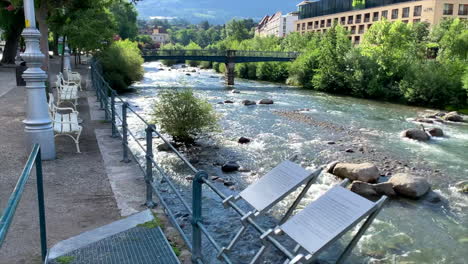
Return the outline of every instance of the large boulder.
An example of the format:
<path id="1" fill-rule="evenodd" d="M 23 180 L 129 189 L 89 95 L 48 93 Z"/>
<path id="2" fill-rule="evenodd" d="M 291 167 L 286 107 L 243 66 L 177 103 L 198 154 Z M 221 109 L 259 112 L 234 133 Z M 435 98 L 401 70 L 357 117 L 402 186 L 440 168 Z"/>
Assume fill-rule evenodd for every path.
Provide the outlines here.
<path id="1" fill-rule="evenodd" d="M 221 168 L 223 172 L 234 172 L 239 170 L 240 166 L 237 162 L 233 161 L 230 161 L 226 163 Z"/>
<path id="2" fill-rule="evenodd" d="M 238 143 L 242 144 L 246 144 L 251 142 L 251 141 L 250 139 L 245 137 L 241 137 L 240 139 L 239 137 Z"/>
<path id="3" fill-rule="evenodd" d="M 417 199 L 427 193 L 430 189 L 430 185 L 424 177 L 416 176 L 406 173 L 398 173 L 393 175 L 388 182 L 392 184 L 393 188 L 396 193 L 409 198 Z"/>
<path id="4" fill-rule="evenodd" d="M 463 122 L 463 120 L 462 116 L 461 116 L 456 112 L 450 112 L 446 114 L 443 117 L 443 119 L 450 121 L 457 122 Z"/>
<path id="5" fill-rule="evenodd" d="M 384 183 L 372 184 L 360 181 L 354 181 L 351 185 L 350 190 L 362 196 L 369 197 L 386 195 L 387 196 L 395 196 L 396 194 L 391 183 L 386 182 Z"/>
<path id="6" fill-rule="evenodd" d="M 421 141 L 427 141 L 431 138 L 430 137 L 424 130 L 418 129 L 410 129 L 402 132 L 402 136 L 405 137 L 416 140 Z"/>
<path id="7" fill-rule="evenodd" d="M 431 136 L 436 137 L 443 137 L 444 135 L 444 133 L 442 129 L 438 128 L 432 128 L 428 130 L 428 132 Z"/>
<path id="8" fill-rule="evenodd" d="M 347 178 L 353 181 L 358 180 L 364 182 L 375 182 L 380 178 L 380 173 L 378 169 L 374 164 L 370 163 L 353 164 L 351 163 L 337 163 L 334 167 L 332 173 L 337 176 L 341 178 Z"/>
<path id="9" fill-rule="evenodd" d="M 256 105 L 256 102 L 255 101 L 247 100 L 243 100 L 242 103 L 247 106 L 252 105 Z"/>
<path id="10" fill-rule="evenodd" d="M 271 99 L 263 99 L 259 101 L 259 104 L 272 104 L 275 102 Z"/>

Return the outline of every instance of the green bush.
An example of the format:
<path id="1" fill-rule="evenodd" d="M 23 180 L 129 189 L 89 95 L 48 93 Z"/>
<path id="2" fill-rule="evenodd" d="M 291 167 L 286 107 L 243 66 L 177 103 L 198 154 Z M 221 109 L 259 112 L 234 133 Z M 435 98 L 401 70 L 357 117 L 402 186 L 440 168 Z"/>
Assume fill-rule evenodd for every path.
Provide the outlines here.
<path id="1" fill-rule="evenodd" d="M 185 48 L 186 50 L 195 51 L 196 53 L 196 50 L 201 50 L 201 47 L 197 44 L 195 42 L 191 41 Z M 201 61 L 186 60 L 186 64 L 187 64 L 192 67 L 196 67 L 199 66 L 200 62 Z M 188 55 L 193 55 L 191 54 L 190 54 Z"/>
<path id="2" fill-rule="evenodd" d="M 199 134 L 215 131 L 217 128 L 217 122 L 218 118 L 212 106 L 205 100 L 197 98 L 190 89 L 185 89 L 183 90 L 168 90 L 164 91 L 159 95 L 159 99 L 154 105 L 152 114 L 153 118 L 152 121 L 160 126 L 162 131 L 172 136 L 175 141 L 189 145 L 193 143 Z"/>
<path id="3" fill-rule="evenodd" d="M 144 61 L 138 48 L 137 43 L 129 40 L 122 41 L 116 41 L 100 53 L 99 58 L 102 65 L 104 77 L 113 89 L 114 89 L 118 92 L 123 92 L 128 91 L 128 87 L 134 82 L 141 80 L 143 77 L 144 71 L 142 65 Z"/>
<path id="4" fill-rule="evenodd" d="M 183 50 L 184 48 L 185 47 L 179 44 L 174 44 L 170 43 L 161 47 L 162 50 Z M 176 64 L 178 63 L 182 63 L 185 61 L 171 60 L 162 60 L 162 63 L 167 66 L 171 66 Z"/>

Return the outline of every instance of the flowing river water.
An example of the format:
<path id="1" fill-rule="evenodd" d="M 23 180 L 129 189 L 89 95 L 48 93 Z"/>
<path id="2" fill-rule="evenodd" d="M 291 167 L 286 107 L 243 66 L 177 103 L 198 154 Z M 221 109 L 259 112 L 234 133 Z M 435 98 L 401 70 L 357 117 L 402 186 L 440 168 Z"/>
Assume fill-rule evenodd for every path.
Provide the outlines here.
<path id="1" fill-rule="evenodd" d="M 138 92 L 124 96 L 132 106 L 147 119 L 151 119 L 150 111 L 160 91 L 177 87 L 191 87 L 198 96 L 209 101 L 220 116 L 220 131 L 199 139 L 197 146 L 183 152 L 197 168 L 205 170 L 235 184 L 229 188 L 219 182 L 214 181 L 227 195 L 237 193 L 258 179 L 276 165 L 294 154 L 298 155 L 301 165 L 310 169 L 336 160 L 354 162 L 374 162 L 381 172 L 383 181 L 398 172 L 406 172 L 426 177 L 432 186 L 432 192 L 419 200 L 391 199 L 358 244 L 348 263 L 468 263 L 468 195 L 456 191 L 455 183 L 468 178 L 468 124 L 425 124 L 426 127 L 441 127 L 447 136 L 423 143 L 401 138 L 399 133 L 406 129 L 418 127 L 413 118 L 434 112 L 433 110 L 374 101 L 330 95 L 278 84 L 238 79 L 234 88 L 241 93 L 232 93 L 232 88 L 225 87 L 223 76 L 212 71 L 177 67 L 164 67 L 158 62 L 144 63 L 145 73 L 144 80 L 134 86 Z M 223 209 L 219 198 L 204 188 L 203 211 L 205 222 L 221 245 L 226 245 L 240 224 L 232 210 Z M 171 175 L 177 187 L 183 192 L 186 199 L 190 201 L 191 178 L 173 154 L 161 151 L 155 153 L 155 157 Z M 235 263 L 247 263 L 260 244 L 257 233 L 250 231 L 233 251 Z M 303 207 L 340 181 L 329 174 L 322 174 L 298 209 Z M 179 222 L 189 234 L 189 220 L 180 203 L 175 199 L 169 199 L 169 206 L 173 206 Z M 343 240 L 321 255 L 320 262 L 332 264 L 343 244 L 351 235 L 347 235 Z M 223 174 L 219 165 L 231 160 L 239 163 L 244 170 L 233 174 Z M 266 225 L 274 226 L 273 217 L 278 217 L 292 200 L 292 195 L 272 210 L 271 217 L 265 220 Z M 132 130 L 137 131 L 142 143 L 144 125 L 130 114 L 129 125 Z M 243 106 L 241 101 L 246 99 L 257 101 L 265 98 L 274 99 L 274 105 Z M 214 251 L 205 250 L 209 263 L 217 263 Z M 164 196 L 176 198 L 161 181 L 161 189 Z M 275 254 L 269 254 L 264 263 L 280 263 Z M 252 139 L 251 143 L 243 145 L 236 143 L 241 136 Z M 226 100 L 232 100 L 234 104 L 220 104 Z M 133 142 L 134 152 L 139 150 Z M 351 153 L 344 151 L 350 149 L 355 152 Z"/>

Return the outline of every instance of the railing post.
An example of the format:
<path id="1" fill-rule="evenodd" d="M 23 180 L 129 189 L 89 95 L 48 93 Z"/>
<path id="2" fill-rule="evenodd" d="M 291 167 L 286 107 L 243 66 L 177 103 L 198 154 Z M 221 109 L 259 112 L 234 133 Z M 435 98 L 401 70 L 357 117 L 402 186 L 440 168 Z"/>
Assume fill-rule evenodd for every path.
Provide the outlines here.
<path id="1" fill-rule="evenodd" d="M 109 111 L 108 113 L 109 109 L 108 107 L 109 103 L 109 99 L 108 92 L 109 94 L 108 88 L 105 84 L 104 82 L 104 88 L 106 89 L 103 89 L 104 97 L 104 109 L 105 119 L 106 121 L 109 120 Z"/>
<path id="2" fill-rule="evenodd" d="M 193 180 L 192 192 L 192 212 L 193 210 L 191 225 L 192 223 L 192 243 L 193 247 L 192 254 L 192 261 L 197 264 L 197 260 L 202 258 L 202 235 L 200 227 L 199 228 L 198 223 L 202 221 L 202 193 L 203 179 L 207 179 L 208 175 L 205 171 L 198 171 L 195 176 Z"/>
<path id="3" fill-rule="evenodd" d="M 103 80 L 101 79 L 98 83 L 99 90 L 100 96 L 99 95 L 100 103 L 100 109 L 102 110 L 104 108 L 103 105 L 103 87 L 102 89 L 103 84 Z"/>
<path id="4" fill-rule="evenodd" d="M 123 158 L 122 162 L 128 163 L 130 160 L 128 157 L 128 133 L 127 128 L 128 130 L 127 119 L 127 113 L 128 103 L 126 102 L 124 102 L 122 106 L 122 138 L 123 154 Z"/>
<path id="5" fill-rule="evenodd" d="M 117 137 L 117 129 L 116 122 L 115 101 L 115 91 L 112 90 L 111 93 L 111 118 L 112 132 L 112 136 L 113 138 Z"/>
<path id="6" fill-rule="evenodd" d="M 146 129 L 146 173 L 145 177 L 146 187 L 146 201 L 145 205 L 149 208 L 153 208 L 157 205 L 153 202 L 153 191 L 152 187 L 153 179 L 153 162 L 152 164 L 153 158 L 153 136 L 154 125 L 149 125 Z"/>
<path id="7" fill-rule="evenodd" d="M 41 150 L 39 147 L 38 153 L 35 160 L 36 172 L 36 178 L 38 203 L 39 217 L 40 233 L 41 247 L 41 251 L 42 261 L 44 262 L 46 258 L 47 254 L 47 240 L 46 227 L 45 210 L 44 193 L 43 184 L 42 163 L 41 154 Z"/>

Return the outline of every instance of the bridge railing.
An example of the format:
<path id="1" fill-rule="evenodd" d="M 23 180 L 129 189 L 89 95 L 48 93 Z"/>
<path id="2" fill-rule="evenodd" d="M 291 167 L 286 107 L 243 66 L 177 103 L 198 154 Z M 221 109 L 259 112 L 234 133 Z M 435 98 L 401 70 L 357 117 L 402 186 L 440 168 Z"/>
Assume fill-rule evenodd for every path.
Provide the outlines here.
<path id="1" fill-rule="evenodd" d="M 101 107 L 105 112 L 105 119 L 112 123 L 112 136 L 122 138 L 123 162 L 130 162 L 130 154 L 142 171 L 146 184 L 146 206 L 151 207 L 156 206 L 152 200 L 153 194 L 157 196 L 173 226 L 177 229 L 192 254 L 192 262 L 200 264 L 204 264 L 204 251 L 202 247 L 202 238 L 206 238 L 211 245 L 216 251 L 218 258 L 225 263 L 232 263 L 230 258 L 203 222 L 202 210 L 203 206 L 203 200 L 207 198 L 203 193 L 203 185 L 207 186 L 208 190 L 212 192 L 223 201 L 228 197 L 209 180 L 206 172 L 196 168 L 175 148 L 165 136 L 160 133 L 156 127 L 144 118 L 123 98 L 118 95 L 103 78 L 100 65 L 95 60 L 91 64 L 91 80 Z M 190 172 L 193 176 L 191 203 L 188 203 L 163 166 L 155 160 L 153 150 L 153 136 L 162 140 Z M 176 219 L 176 214 L 168 204 L 169 200 L 162 193 L 161 182 L 167 183 L 171 191 L 191 218 L 191 240 Z M 226 205 L 233 209 L 239 216 L 239 224 L 243 218 L 261 235 L 267 231 L 255 220 L 250 218 L 248 213 L 229 200 Z M 133 115 L 145 128 L 144 130 L 146 142 L 140 144 L 141 136 L 136 136 L 143 131 L 131 130 L 127 121 L 129 115 Z M 268 236 L 267 240 L 277 249 L 285 255 L 291 258 L 294 254 L 273 237 Z M 160 182 L 155 179 L 156 173 L 160 178 Z M 133 146 L 129 145 L 130 140 L 134 142 Z M 146 162 L 140 162 L 141 158 Z"/>
<path id="2" fill-rule="evenodd" d="M 26 185 L 33 169 L 35 167 L 37 193 L 39 217 L 39 223 L 41 247 L 41 253 L 42 261 L 45 261 L 47 253 L 47 245 L 46 226 L 45 209 L 44 194 L 43 183 L 42 164 L 40 146 L 35 144 L 13 191 L 10 196 L 5 209 L 1 214 L 0 221 L 0 250 L 7 236 L 10 227 L 15 215 L 18 206 L 21 200 Z"/>
<path id="3" fill-rule="evenodd" d="M 267 51 L 238 50 L 216 50 L 212 49 L 194 50 L 143 50 L 143 56 L 151 56 L 172 57 L 170 56 L 179 57 L 187 56 L 214 57 L 249 57 L 272 58 L 289 58 L 293 59 L 298 57 L 300 53 L 296 52 Z"/>

